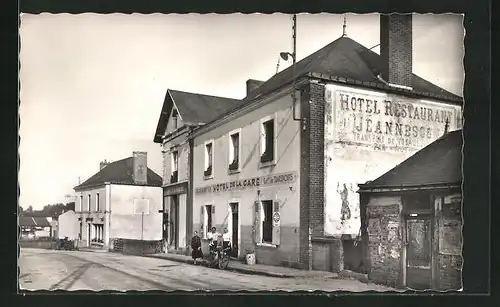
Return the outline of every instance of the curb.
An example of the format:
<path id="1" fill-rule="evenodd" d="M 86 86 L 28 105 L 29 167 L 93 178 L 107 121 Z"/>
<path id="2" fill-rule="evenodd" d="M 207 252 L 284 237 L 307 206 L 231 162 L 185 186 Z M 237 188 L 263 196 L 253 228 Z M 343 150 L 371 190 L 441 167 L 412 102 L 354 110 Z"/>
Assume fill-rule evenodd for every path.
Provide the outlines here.
<path id="1" fill-rule="evenodd" d="M 232 268 L 230 264 L 226 270 L 236 272 L 242 273 L 250 275 L 256 275 L 273 277 L 280 278 L 321 278 L 334 279 L 339 277 L 338 274 L 333 273 L 328 276 L 306 276 L 290 274 L 265 271 L 261 271 L 250 269 L 239 267 L 233 267 Z M 172 257 L 168 257 L 153 255 L 143 255 L 146 257 L 168 260 L 183 263 L 192 264 L 193 262 L 192 260 Z M 205 263 L 201 264 L 204 265 Z"/>

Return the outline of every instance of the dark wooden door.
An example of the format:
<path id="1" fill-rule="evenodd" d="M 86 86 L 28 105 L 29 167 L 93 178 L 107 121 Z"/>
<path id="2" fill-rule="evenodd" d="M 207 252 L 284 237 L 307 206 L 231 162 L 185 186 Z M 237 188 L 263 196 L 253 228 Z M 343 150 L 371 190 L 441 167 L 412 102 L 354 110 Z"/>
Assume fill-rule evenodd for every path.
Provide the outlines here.
<path id="1" fill-rule="evenodd" d="M 232 205 L 231 203 L 232 219 L 232 239 L 231 256 L 234 257 L 238 257 L 238 243 L 239 239 L 238 235 L 239 231 L 239 212 L 238 205 L 237 203 L 233 203 Z"/>
<path id="2" fill-rule="evenodd" d="M 179 215 L 178 196 L 176 195 L 171 197 L 171 201 L 170 220 L 170 245 L 174 247 L 176 250 L 178 247 L 178 239 Z"/>
<path id="3" fill-rule="evenodd" d="M 413 289 L 424 290 L 432 288 L 432 271 L 431 267 L 432 259 L 432 251 L 431 247 L 432 242 L 431 219 L 425 216 L 417 216 L 413 217 L 408 217 L 406 221 L 406 272 L 406 285 Z"/>

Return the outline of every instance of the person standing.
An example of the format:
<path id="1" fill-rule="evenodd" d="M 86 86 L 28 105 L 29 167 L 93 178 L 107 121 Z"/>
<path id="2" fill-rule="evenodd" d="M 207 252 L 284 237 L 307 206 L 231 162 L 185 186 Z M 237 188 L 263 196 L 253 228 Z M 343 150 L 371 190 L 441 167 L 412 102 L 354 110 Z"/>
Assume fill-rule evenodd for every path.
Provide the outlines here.
<path id="1" fill-rule="evenodd" d="M 231 246 L 231 235 L 229 233 L 227 228 L 224 228 L 223 235 L 223 247 L 226 248 L 230 248 Z"/>
<path id="2" fill-rule="evenodd" d="M 194 259 L 194 264 L 196 264 L 197 258 L 203 258 L 203 254 L 201 248 L 201 239 L 198 235 L 198 232 L 196 231 L 195 230 L 194 235 L 191 240 L 192 255 L 193 261 Z"/>

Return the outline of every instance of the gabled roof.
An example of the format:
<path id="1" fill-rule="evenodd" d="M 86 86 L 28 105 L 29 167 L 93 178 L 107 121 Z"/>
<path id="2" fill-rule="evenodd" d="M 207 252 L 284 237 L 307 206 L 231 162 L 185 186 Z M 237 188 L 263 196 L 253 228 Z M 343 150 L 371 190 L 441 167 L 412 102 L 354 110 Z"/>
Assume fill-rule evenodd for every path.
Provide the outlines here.
<path id="1" fill-rule="evenodd" d="M 364 83 L 378 88 L 384 84 L 376 78 L 382 71 L 384 64 L 383 60 L 381 56 L 350 38 L 344 36 L 334 41 L 300 61 L 296 63 L 296 75 L 300 76 L 310 73 L 322 74 L 350 79 Z M 418 76 L 413 73 L 412 86 L 414 94 L 422 94 L 442 99 L 461 102 L 462 98 L 445 90 Z M 255 98 L 292 81 L 293 75 L 292 67 L 288 67 L 287 69 L 272 77 L 249 96 L 249 98 Z"/>
<path id="2" fill-rule="evenodd" d="M 77 190 L 102 185 L 106 183 L 115 184 L 135 185 L 150 186 L 162 186 L 162 177 L 160 176 L 148 167 L 147 170 L 147 184 L 138 184 L 133 181 L 133 157 L 129 157 L 109 164 L 87 180 L 73 189 Z"/>
<path id="3" fill-rule="evenodd" d="M 361 192 L 365 192 L 370 189 L 383 188 L 398 188 L 461 184 L 462 180 L 462 146 L 463 142 L 461 129 L 448 133 L 422 149 L 400 164 L 378 178 L 359 186 Z"/>
<path id="4" fill-rule="evenodd" d="M 48 218 L 42 217 L 34 217 L 20 216 L 19 219 L 19 226 L 28 226 L 35 227 L 33 226 L 44 227 L 50 227 L 51 225 L 47 219 Z"/>
<path id="5" fill-rule="evenodd" d="M 418 76 L 413 73 L 412 86 L 413 90 L 410 91 L 392 87 L 378 80 L 377 76 L 381 73 L 384 63 L 381 56 L 369 49 L 348 37 L 344 36 L 339 38 L 305 58 L 296 63 L 295 72 L 296 79 L 306 76 L 328 76 L 328 80 L 344 81 L 348 83 L 380 90 L 388 90 L 408 95 L 412 95 L 449 101 L 461 105 L 463 101 L 462 97 L 456 95 L 445 90 Z M 294 76 L 293 69 L 291 66 L 272 77 L 253 91 L 235 107 L 229 110 L 214 120 L 221 118 L 244 106 L 251 103 L 258 98 L 275 91 L 284 86 L 292 83 Z"/>
<path id="6" fill-rule="evenodd" d="M 161 143 L 161 137 L 163 136 L 174 103 L 182 120 L 185 125 L 197 125 L 204 124 L 211 121 L 221 114 L 235 106 L 240 100 L 236 99 L 199 94 L 168 89 L 161 112 L 154 138 L 154 143 Z"/>

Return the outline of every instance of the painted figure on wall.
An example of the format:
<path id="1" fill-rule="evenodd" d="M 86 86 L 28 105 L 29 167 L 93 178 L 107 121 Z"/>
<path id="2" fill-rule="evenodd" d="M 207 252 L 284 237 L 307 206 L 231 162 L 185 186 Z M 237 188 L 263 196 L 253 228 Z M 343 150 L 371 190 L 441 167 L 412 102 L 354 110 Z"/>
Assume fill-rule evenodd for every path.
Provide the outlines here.
<path id="1" fill-rule="evenodd" d="M 343 187 L 341 190 L 339 182 L 338 184 L 337 182 L 337 192 L 340 194 L 342 203 L 341 208 L 341 223 L 343 224 L 345 220 L 349 220 L 351 217 L 351 210 L 350 212 L 348 197 L 349 195 L 347 187 L 345 183 L 344 182 Z"/>

